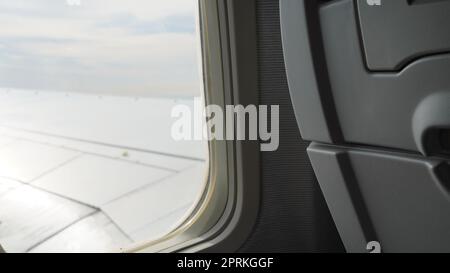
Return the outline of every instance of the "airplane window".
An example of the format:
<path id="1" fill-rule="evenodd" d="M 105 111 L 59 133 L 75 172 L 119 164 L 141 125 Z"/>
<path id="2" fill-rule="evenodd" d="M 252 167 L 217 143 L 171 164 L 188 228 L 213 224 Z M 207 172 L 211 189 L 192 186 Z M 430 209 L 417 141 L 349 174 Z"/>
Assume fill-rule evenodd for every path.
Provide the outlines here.
<path id="1" fill-rule="evenodd" d="M 197 139 L 180 141 L 173 137 L 172 130 L 175 119 L 172 115 L 173 108 L 182 104 L 192 110 L 197 105 L 202 92 L 200 42 L 198 30 L 198 3 L 194 0 L 34 0 L 0 0 L 0 130 L 0 243 L 7 252 L 103 252 L 118 251 L 133 244 L 160 238 L 174 230 L 192 213 L 205 188 L 205 177 L 207 162 L 207 142 Z"/>

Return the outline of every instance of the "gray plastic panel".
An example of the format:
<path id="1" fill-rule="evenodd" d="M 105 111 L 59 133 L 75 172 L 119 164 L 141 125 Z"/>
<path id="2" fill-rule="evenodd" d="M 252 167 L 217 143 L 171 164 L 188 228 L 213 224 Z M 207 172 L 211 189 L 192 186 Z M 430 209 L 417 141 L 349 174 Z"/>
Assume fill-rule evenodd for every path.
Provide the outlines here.
<path id="1" fill-rule="evenodd" d="M 317 14 L 314 11 L 318 2 L 314 1 L 280 0 L 281 28 L 284 54 L 287 71 L 289 87 L 297 120 L 302 136 L 306 140 L 314 140 L 324 142 L 341 142 L 341 136 L 332 99 L 326 68 L 323 58 L 324 57 Z M 323 111 L 324 107 L 328 109 L 328 112 Z"/>
<path id="2" fill-rule="evenodd" d="M 450 93 L 450 55 L 445 55 L 423 58 L 412 63 L 398 73 L 371 73 L 366 69 L 359 39 L 359 33 L 355 11 L 355 2 L 351 0 L 343 0 L 334 2 L 323 7 L 320 11 L 320 17 L 329 76 L 338 117 L 344 140 L 348 143 L 356 143 L 415 151 L 423 149 L 414 139 L 413 126 L 413 118 L 420 104 L 437 93 Z M 322 108 L 325 113 L 329 110 Z M 306 115 L 303 119 L 309 119 Z"/>
<path id="3" fill-rule="evenodd" d="M 377 1 L 357 0 L 362 34 L 368 68 L 371 70 L 399 70 L 412 61 L 423 56 L 450 51 L 450 32 L 448 28 L 450 24 L 450 1 L 442 0 L 379 0 L 380 5 L 376 5 Z"/>
<path id="4" fill-rule="evenodd" d="M 430 113 L 435 116 L 416 116 L 429 113 L 420 111 L 419 107 L 431 97 L 438 93 L 450 94 L 450 54 L 429 56 L 416 60 L 398 72 L 372 72 L 367 69 L 360 34 L 355 5 L 356 1 L 348 0 L 335 1 L 320 8 L 314 5 L 315 1 L 285 0 L 281 2 L 281 21 L 285 59 L 290 91 L 301 133 L 305 139 L 327 143 L 353 143 L 407 150 L 428 154 L 433 153 L 440 154 L 439 147 L 450 147 L 450 138 L 440 138 L 440 144 L 435 141 L 422 142 L 419 137 L 428 136 L 429 129 L 435 125 L 441 126 L 444 131 L 434 130 L 434 139 L 441 135 L 448 135 L 449 124 L 442 123 L 443 119 L 433 120 L 440 113 Z M 428 121 L 428 124 L 421 124 L 419 129 L 414 128 L 415 120 Z M 423 8 L 435 6 L 431 4 L 416 4 L 407 7 L 413 9 L 416 5 Z M 440 105 L 441 109 L 446 108 L 450 109 L 450 100 L 448 106 Z M 391 5 L 386 1 L 382 1 L 383 5 Z M 431 144 L 434 147 L 424 147 Z"/>
<path id="5" fill-rule="evenodd" d="M 316 151 L 314 148 L 310 148 L 309 153 L 310 160 L 313 164 L 318 181 L 339 232 L 343 243 L 347 251 L 353 253 L 364 253 L 367 242 L 377 239 L 367 234 L 367 224 L 362 222 L 361 213 L 359 207 L 354 204 L 350 193 L 352 188 L 351 185 L 347 185 L 345 173 L 341 170 L 343 161 L 339 150 Z"/>
<path id="6" fill-rule="evenodd" d="M 383 252 L 450 252 L 450 201 L 448 189 L 450 182 L 450 166 L 445 162 L 436 159 L 425 160 L 417 156 L 407 156 L 391 153 L 383 153 L 374 151 L 331 147 L 323 145 L 312 144 L 308 150 L 310 157 L 321 187 L 344 244 L 349 252 L 364 252 L 368 241 L 380 241 Z"/>

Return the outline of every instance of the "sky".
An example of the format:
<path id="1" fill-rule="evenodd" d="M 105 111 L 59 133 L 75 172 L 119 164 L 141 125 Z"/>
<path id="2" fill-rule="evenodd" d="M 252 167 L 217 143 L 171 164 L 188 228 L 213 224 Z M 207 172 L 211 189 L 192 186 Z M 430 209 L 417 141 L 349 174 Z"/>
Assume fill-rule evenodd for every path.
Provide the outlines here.
<path id="1" fill-rule="evenodd" d="M 199 40 L 196 31 L 196 19 L 197 13 L 196 0 L 0 0 L 0 87 L 71 92 L 81 92 L 138 96 L 187 97 L 200 95 L 199 48 Z"/>

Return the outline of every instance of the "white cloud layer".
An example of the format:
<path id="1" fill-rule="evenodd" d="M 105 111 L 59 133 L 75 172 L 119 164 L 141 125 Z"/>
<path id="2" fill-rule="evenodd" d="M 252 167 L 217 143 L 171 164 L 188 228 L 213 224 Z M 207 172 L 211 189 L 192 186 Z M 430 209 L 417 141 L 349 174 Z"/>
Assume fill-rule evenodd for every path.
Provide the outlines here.
<path id="1" fill-rule="evenodd" d="M 0 86 L 7 87 L 87 92 L 136 95 L 189 96 L 198 95 L 200 91 L 200 81 L 198 69 L 198 41 L 195 29 L 196 4 L 194 0 L 81 0 L 81 6 L 69 6 L 67 0 L 0 0 L 0 59 Z"/>

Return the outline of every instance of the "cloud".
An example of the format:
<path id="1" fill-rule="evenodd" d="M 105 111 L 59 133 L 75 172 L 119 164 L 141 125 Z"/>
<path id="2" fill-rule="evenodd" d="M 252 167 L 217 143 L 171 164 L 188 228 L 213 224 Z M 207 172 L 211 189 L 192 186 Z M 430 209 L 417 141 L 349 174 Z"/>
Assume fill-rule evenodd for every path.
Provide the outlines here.
<path id="1" fill-rule="evenodd" d="M 200 93 L 199 65 L 197 61 L 198 40 L 195 28 L 196 5 L 195 0 L 81 0 L 81 6 L 68 6 L 66 0 L 14 0 L 0 0 L 0 56 L 2 60 L 0 67 L 0 86 L 24 88 L 94 92 L 148 95 L 192 96 Z"/>

